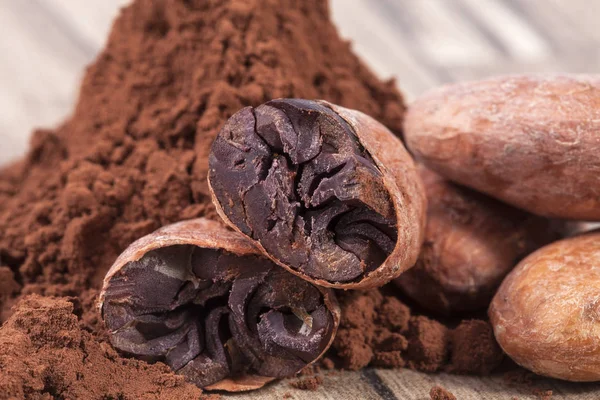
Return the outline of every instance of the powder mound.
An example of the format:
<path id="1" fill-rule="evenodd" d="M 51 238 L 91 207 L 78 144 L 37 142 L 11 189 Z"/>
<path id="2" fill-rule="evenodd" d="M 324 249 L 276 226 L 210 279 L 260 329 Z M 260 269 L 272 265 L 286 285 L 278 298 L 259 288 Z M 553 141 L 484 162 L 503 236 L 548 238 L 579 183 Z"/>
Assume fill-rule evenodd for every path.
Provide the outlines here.
<path id="1" fill-rule="evenodd" d="M 194 0 L 137 0 L 123 10 L 114 24 L 105 48 L 86 72 L 73 116 L 57 129 L 34 131 L 28 156 L 21 162 L 0 170 L 0 259 L 20 285 L 8 295 L 35 293 L 53 296 L 90 296 L 86 291 L 99 288 L 105 273 L 120 252 L 136 239 L 168 223 L 202 216 L 217 219 L 210 198 L 206 179 L 210 146 L 219 129 L 230 116 L 245 106 L 256 106 L 271 99 L 285 97 L 322 99 L 367 113 L 399 135 L 404 111 L 402 99 L 393 82 L 381 83 L 351 52 L 348 43 L 340 39 L 329 17 L 327 2 L 320 0 L 234 0 L 216 1 Z M 84 318 L 92 329 L 98 329 L 89 307 L 84 304 Z M 3 309 L 8 310 L 12 303 L 0 295 Z"/>
<path id="2" fill-rule="evenodd" d="M 449 348 L 448 344 L 449 338 L 447 328 L 438 322 L 423 316 L 412 317 L 409 323 L 408 344 L 408 352 L 407 356 L 409 360 L 408 364 L 411 368 L 422 371 L 430 372 L 434 372 L 441 368 L 447 360 Z"/>
<path id="3" fill-rule="evenodd" d="M 456 398 L 453 394 L 442 387 L 440 386 L 435 386 L 431 388 L 430 392 L 430 396 L 431 400 L 456 400 Z"/>
<path id="4" fill-rule="evenodd" d="M 388 368 L 398 368 L 405 367 L 426 372 L 444 371 L 461 374 L 486 375 L 492 372 L 503 360 L 503 354 L 494 338 L 491 326 L 488 321 L 478 320 L 463 321 L 454 329 L 428 317 L 412 315 L 409 307 L 392 295 L 383 295 L 394 289 L 389 287 L 367 291 L 337 292 L 342 314 L 339 330 L 329 353 L 334 353 L 339 361 L 337 366 L 345 369 L 356 370 L 369 366 Z"/>
<path id="5" fill-rule="evenodd" d="M 379 289 L 368 291 L 338 292 L 342 316 L 339 329 L 332 348 L 340 360 L 340 367 L 352 370 L 357 370 L 370 365 L 389 368 L 397 368 L 404 367 L 407 363 L 405 357 L 410 354 L 410 337 L 406 337 L 411 317 L 409 308 L 393 296 L 384 296 Z M 416 368 L 421 366 L 416 364 L 408 364 Z"/>
<path id="6" fill-rule="evenodd" d="M 142 361 L 123 359 L 107 344 L 98 342 L 90 333 L 80 328 L 78 319 L 74 312 L 74 304 L 66 298 L 51 298 L 32 295 L 24 298 L 14 309 L 14 313 L 0 329 L 0 399 L 45 398 L 86 399 L 177 399 L 183 398 L 202 399 L 200 389 L 185 382 L 183 378 L 172 374 L 167 366 L 162 364 L 150 365 Z"/>
<path id="7" fill-rule="evenodd" d="M 466 320 L 453 330 L 450 337 L 452 352 L 451 363 L 447 370 L 451 372 L 463 374 L 488 375 L 503 361 L 503 352 L 494 337 L 493 330 L 489 322 L 480 320 Z"/>

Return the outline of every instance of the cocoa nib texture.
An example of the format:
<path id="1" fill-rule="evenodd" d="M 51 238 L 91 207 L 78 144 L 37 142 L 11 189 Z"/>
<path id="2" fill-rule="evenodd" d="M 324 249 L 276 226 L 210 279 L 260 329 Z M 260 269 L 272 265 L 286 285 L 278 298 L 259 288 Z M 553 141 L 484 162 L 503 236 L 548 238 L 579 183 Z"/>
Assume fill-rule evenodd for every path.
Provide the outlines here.
<path id="1" fill-rule="evenodd" d="M 279 261 L 312 278 L 334 282 L 353 282 L 380 266 L 394 249 L 397 239 L 395 210 L 381 172 L 368 152 L 360 143 L 352 127 L 340 116 L 324 104 L 315 101 L 296 99 L 277 99 L 254 108 L 248 106 L 232 116 L 221 130 L 213 144 L 209 160 L 209 179 L 213 194 L 228 219 L 243 233 L 260 242 L 266 252 Z"/>
<path id="2" fill-rule="evenodd" d="M 296 277 L 265 259 L 251 255 L 240 256 L 218 249 L 203 248 L 192 245 L 174 245 L 150 251 L 137 261 L 128 262 L 109 279 L 106 289 L 102 312 L 114 346 L 122 352 L 149 361 L 162 361 L 200 387 L 211 385 L 227 377 L 251 374 L 269 377 L 286 377 L 298 371 L 318 357 L 327 346 L 335 329 L 332 315 L 324 303 L 323 295 L 315 286 Z"/>

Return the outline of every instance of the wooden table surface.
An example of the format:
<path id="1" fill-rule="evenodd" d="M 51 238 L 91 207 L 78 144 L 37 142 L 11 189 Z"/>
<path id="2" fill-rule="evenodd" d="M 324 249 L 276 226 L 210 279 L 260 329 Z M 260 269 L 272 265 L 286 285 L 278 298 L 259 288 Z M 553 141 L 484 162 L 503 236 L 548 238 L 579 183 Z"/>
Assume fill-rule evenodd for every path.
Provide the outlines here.
<path id="1" fill-rule="evenodd" d="M 353 41 L 355 49 L 382 78 L 395 76 L 409 99 L 441 83 L 507 73 L 564 71 L 569 72 L 596 72 L 600 63 L 600 30 L 598 23 L 600 12 L 600 0 L 331 0 L 333 17 L 343 35 Z M 53 126 L 66 117 L 72 108 L 84 66 L 92 60 L 103 45 L 112 20 L 126 0 L 0 0 L 0 54 L 0 164 L 22 155 L 26 149 L 29 134 L 34 127 Z"/>

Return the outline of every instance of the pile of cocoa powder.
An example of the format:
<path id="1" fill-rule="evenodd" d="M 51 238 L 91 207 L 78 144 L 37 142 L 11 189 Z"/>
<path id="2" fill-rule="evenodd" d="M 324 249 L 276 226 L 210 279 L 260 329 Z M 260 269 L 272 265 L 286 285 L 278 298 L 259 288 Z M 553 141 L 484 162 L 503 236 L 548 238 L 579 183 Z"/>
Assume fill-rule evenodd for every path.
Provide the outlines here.
<path id="1" fill-rule="evenodd" d="M 399 135 L 405 106 L 393 81 L 381 83 L 352 52 L 348 43 L 340 39 L 330 19 L 327 4 L 322 0 L 230 0 L 226 1 L 186 0 L 137 0 L 123 10 L 115 22 L 105 48 L 87 70 L 73 115 L 56 130 L 36 130 L 26 159 L 0 170 L 0 322 L 7 321 L 0 330 L 0 380 L 8 393 L 83 398 L 102 392 L 114 398 L 152 398 L 168 392 L 181 397 L 196 392 L 162 367 L 120 358 L 107 344 L 94 304 L 103 276 L 117 256 L 130 242 L 170 222 L 201 216 L 217 219 L 206 184 L 207 156 L 211 142 L 224 121 L 240 108 L 280 97 L 319 98 L 368 113 Z M 469 373 L 488 373 L 498 356 L 486 322 L 467 323 L 462 329 L 481 344 L 475 347 L 457 344 L 461 335 L 434 320 L 414 315 L 394 297 L 376 291 L 343 294 L 344 319 L 333 352 L 341 367 L 355 369 L 369 364 L 388 367 L 406 366 L 425 371 L 445 369 Z M 69 296 L 69 300 L 28 297 L 11 313 L 11 307 L 26 295 Z"/>
<path id="2" fill-rule="evenodd" d="M 54 299 L 32 295 L 21 301 L 0 331 L 0 390 L 0 398 L 17 399 L 36 398 L 87 399 L 121 399 L 158 398 L 165 399 L 200 398 L 201 390 L 185 382 L 182 376 L 172 374 L 167 366 L 160 363 L 153 365 L 133 359 L 122 359 L 107 342 L 99 342 L 88 332 L 80 328 L 77 315 L 81 310 L 76 299 Z M 212 397 L 202 396 L 206 400 Z"/>
<path id="3" fill-rule="evenodd" d="M 386 294 L 391 288 L 384 287 L 376 290 L 339 293 L 342 315 L 340 326 L 331 353 L 337 356 L 338 366 L 345 369 L 356 370 L 369 366 L 392 368 L 406 367 L 420 371 L 431 372 L 443 371 L 462 374 L 487 375 L 502 362 L 503 354 L 494 337 L 491 325 L 487 321 L 474 319 L 462 321 L 453 328 L 423 315 L 414 315 L 410 308 L 393 295 Z"/>

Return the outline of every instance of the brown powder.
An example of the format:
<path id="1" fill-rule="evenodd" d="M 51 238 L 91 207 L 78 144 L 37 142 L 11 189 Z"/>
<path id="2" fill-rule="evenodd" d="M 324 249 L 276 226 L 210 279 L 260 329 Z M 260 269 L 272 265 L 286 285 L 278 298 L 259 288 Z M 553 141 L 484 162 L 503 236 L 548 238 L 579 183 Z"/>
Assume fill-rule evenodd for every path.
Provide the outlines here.
<path id="1" fill-rule="evenodd" d="M 451 334 L 451 346 L 452 352 L 451 363 L 447 371 L 451 372 L 465 374 L 486 375 L 491 373 L 503 361 L 503 353 L 500 347 L 495 340 L 492 327 L 488 322 L 479 320 L 468 320 L 462 322 L 459 326 L 454 329 Z"/>
<path id="2" fill-rule="evenodd" d="M 505 383 L 512 386 L 516 386 L 526 390 L 541 400 L 547 400 L 551 399 L 553 395 L 553 391 L 539 386 L 538 385 L 544 382 L 538 382 L 544 378 L 524 369 L 514 364 L 508 371 L 503 374 L 503 378 Z"/>
<path id="3" fill-rule="evenodd" d="M 553 395 L 553 391 L 551 390 L 535 389 L 534 391 L 533 389 L 533 394 L 540 400 L 549 400 L 551 399 Z"/>
<path id="4" fill-rule="evenodd" d="M 440 386 L 435 386 L 431 388 L 430 392 L 430 396 L 431 400 L 456 400 L 456 398 L 453 394 L 442 387 Z"/>
<path id="5" fill-rule="evenodd" d="M 33 295 L 25 298 L 16 308 L 0 331 L 0 368 L 0 399 L 47 398 L 80 399 L 179 399 L 184 398 L 201 399 L 201 390 L 184 382 L 183 378 L 172 374 L 167 366 L 161 363 L 150 365 L 142 361 L 121 359 L 107 343 L 99 343 L 87 332 L 81 329 L 72 303 L 64 299 L 54 299 Z"/>
<path id="6" fill-rule="evenodd" d="M 384 288 L 379 290 L 347 292 L 339 294 L 342 317 L 339 330 L 333 344 L 333 350 L 339 358 L 339 367 L 352 370 L 360 369 L 370 365 L 385 368 L 397 368 L 406 366 L 420 371 L 433 372 L 443 369 L 449 372 L 480 375 L 488 374 L 499 365 L 503 358 L 502 352 L 495 341 L 490 323 L 482 320 L 465 320 L 454 329 L 450 329 L 441 323 L 425 316 L 411 316 L 411 310 L 396 297 L 381 294 L 389 288 Z"/>
<path id="7" fill-rule="evenodd" d="M 534 382 L 538 376 L 535 374 L 522 368 L 515 365 L 515 366 L 503 374 L 503 381 L 507 384 L 513 386 L 533 386 Z"/>
<path id="8" fill-rule="evenodd" d="M 299 379 L 290 382 L 290 386 L 291 386 L 297 389 L 315 391 L 323 382 L 323 378 L 317 375 L 316 376 L 312 376 Z"/>
<path id="9" fill-rule="evenodd" d="M 338 332 L 333 344 L 333 348 L 340 360 L 340 367 L 345 369 L 356 370 L 363 368 L 369 365 L 391 368 L 405 367 L 406 363 L 402 353 L 408 348 L 408 341 L 405 335 L 409 327 L 410 309 L 395 297 L 382 295 L 380 290 L 341 292 L 339 297 L 342 314 L 342 318 Z"/>
<path id="10" fill-rule="evenodd" d="M 10 268 L 6 266 L 0 266 L 0 322 L 5 320 L 8 316 L 8 312 L 10 308 L 14 302 L 14 295 L 20 292 L 21 287 L 14 278 L 14 275 Z"/>
<path id="11" fill-rule="evenodd" d="M 328 357 L 324 357 L 320 360 L 320 365 L 325 369 L 327 370 L 331 370 L 335 368 L 335 365 L 332 359 Z"/>
<path id="12" fill-rule="evenodd" d="M 441 368 L 446 362 L 448 355 L 448 349 L 449 333 L 447 328 L 438 322 L 423 316 L 420 316 L 411 318 L 409 326 L 408 339 L 408 352 L 407 356 L 409 360 L 408 364 L 410 368 L 428 372 L 434 372 Z"/>

